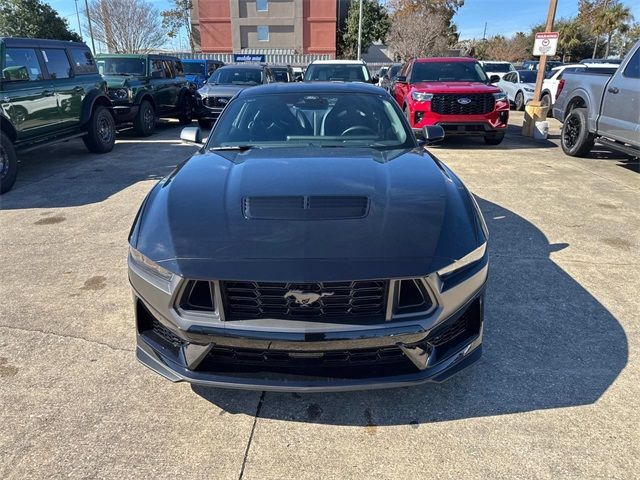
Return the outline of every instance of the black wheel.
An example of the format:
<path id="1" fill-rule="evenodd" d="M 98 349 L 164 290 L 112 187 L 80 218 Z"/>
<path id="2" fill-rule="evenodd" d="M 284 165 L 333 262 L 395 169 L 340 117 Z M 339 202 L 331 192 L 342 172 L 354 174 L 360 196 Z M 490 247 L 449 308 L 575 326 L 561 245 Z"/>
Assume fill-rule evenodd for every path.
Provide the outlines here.
<path id="1" fill-rule="evenodd" d="M 561 132 L 561 147 L 566 154 L 571 156 L 580 157 L 587 155 L 593 147 L 595 142 L 595 136 L 588 132 L 587 109 L 583 108 L 574 108 L 569 114 L 564 121 Z"/>
<path id="2" fill-rule="evenodd" d="M 143 137 L 149 136 L 154 132 L 156 121 L 154 106 L 147 100 L 143 100 L 140 105 L 138 112 L 134 120 L 134 130 L 136 134 Z"/>
<path id="3" fill-rule="evenodd" d="M 193 103 L 191 97 L 187 95 L 184 95 L 181 101 L 180 110 L 180 114 L 178 118 L 180 125 L 188 125 L 192 123 L 193 117 Z"/>
<path id="4" fill-rule="evenodd" d="M 209 119 L 199 119 L 198 121 L 198 125 L 203 129 L 209 129 L 212 127 L 213 123 L 213 121 Z"/>
<path id="5" fill-rule="evenodd" d="M 97 153 L 106 153 L 112 150 L 115 142 L 116 132 L 114 119 L 108 109 L 103 106 L 98 106 L 94 108 L 91 118 L 88 121 L 87 134 L 83 138 L 85 145 L 90 152 Z"/>
<path id="6" fill-rule="evenodd" d="M 505 134 L 503 133 L 498 133 L 496 134 L 491 134 L 485 135 L 484 140 L 487 145 L 498 145 L 503 141 Z"/>
<path id="7" fill-rule="evenodd" d="M 550 94 L 546 93 L 541 97 L 541 106 L 549 108 L 551 108 L 551 98 Z"/>
<path id="8" fill-rule="evenodd" d="M 17 156 L 12 142 L 8 136 L 4 132 L 0 132 L 0 195 L 10 190 L 14 185 L 17 175 L 18 164 L 17 163 Z"/>
<path id="9" fill-rule="evenodd" d="M 518 112 L 524 109 L 524 97 L 523 93 L 519 91 L 516 95 L 515 98 L 515 108 Z"/>

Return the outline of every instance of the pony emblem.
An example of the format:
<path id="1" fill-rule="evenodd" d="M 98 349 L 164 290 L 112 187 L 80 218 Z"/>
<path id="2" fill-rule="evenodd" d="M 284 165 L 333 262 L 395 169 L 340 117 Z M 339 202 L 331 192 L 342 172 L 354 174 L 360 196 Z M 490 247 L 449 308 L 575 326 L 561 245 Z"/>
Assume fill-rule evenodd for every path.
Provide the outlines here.
<path id="1" fill-rule="evenodd" d="M 314 292 L 304 292 L 300 290 L 289 290 L 284 296 L 285 299 L 293 298 L 295 302 L 299 305 L 303 307 L 307 307 L 316 302 L 321 298 L 334 295 L 334 292 L 312 293 Z"/>

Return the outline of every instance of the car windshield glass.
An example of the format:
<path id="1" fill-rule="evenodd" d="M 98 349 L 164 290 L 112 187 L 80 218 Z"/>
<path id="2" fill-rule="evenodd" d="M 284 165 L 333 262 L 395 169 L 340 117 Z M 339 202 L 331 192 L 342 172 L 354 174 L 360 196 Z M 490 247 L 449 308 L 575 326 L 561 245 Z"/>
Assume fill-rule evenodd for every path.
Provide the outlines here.
<path id="1" fill-rule="evenodd" d="M 520 82 L 525 83 L 534 83 L 536 82 L 537 72 L 536 70 L 525 70 L 519 72 L 520 78 Z"/>
<path id="2" fill-rule="evenodd" d="M 390 79 L 391 79 L 395 78 L 400 70 L 401 66 L 402 65 L 393 65 L 389 70 L 387 74 Z"/>
<path id="3" fill-rule="evenodd" d="M 416 62 L 413 66 L 411 78 L 411 83 L 422 82 L 479 82 L 488 83 L 488 79 L 479 63 L 467 61 L 461 62 L 444 62 Z"/>
<path id="4" fill-rule="evenodd" d="M 203 75 L 205 71 L 205 62 L 187 62 L 183 61 L 183 68 L 185 74 L 196 75 Z"/>
<path id="5" fill-rule="evenodd" d="M 252 85 L 263 84 L 263 74 L 261 68 L 231 68 L 223 67 L 216 70 L 209 79 L 209 83 L 216 84 Z"/>
<path id="6" fill-rule="evenodd" d="M 218 120 L 209 138 L 208 148 L 220 149 L 225 147 L 232 148 L 301 147 L 345 147 L 356 146 L 383 149 L 415 147 L 415 140 L 410 130 L 404 124 L 398 107 L 382 96 L 375 94 L 331 93 L 295 93 L 260 95 L 244 95 L 230 102 Z"/>
<path id="7" fill-rule="evenodd" d="M 291 81 L 288 74 L 288 70 L 285 68 L 272 68 L 272 72 L 275 80 L 277 82 L 287 82 Z"/>
<path id="8" fill-rule="evenodd" d="M 129 75 L 144 76 L 146 73 L 146 61 L 142 58 L 131 58 L 113 57 L 111 58 L 102 58 L 97 61 L 98 68 L 101 75 Z"/>
<path id="9" fill-rule="evenodd" d="M 305 74 L 305 81 L 356 81 L 367 82 L 371 79 L 368 70 L 365 65 L 351 64 L 311 64 L 308 68 Z"/>
<path id="10" fill-rule="evenodd" d="M 489 72 L 504 73 L 511 71 L 513 71 L 513 68 L 511 64 L 507 63 L 485 63 L 484 65 L 485 71 Z"/>

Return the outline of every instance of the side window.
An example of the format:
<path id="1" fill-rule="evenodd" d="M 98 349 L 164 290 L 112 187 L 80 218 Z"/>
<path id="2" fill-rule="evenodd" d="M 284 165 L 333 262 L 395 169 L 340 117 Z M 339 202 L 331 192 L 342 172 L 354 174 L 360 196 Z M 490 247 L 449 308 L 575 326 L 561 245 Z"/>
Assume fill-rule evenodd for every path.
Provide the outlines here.
<path id="1" fill-rule="evenodd" d="M 49 76 L 53 79 L 63 79 L 70 78 L 72 74 L 71 66 L 67 56 L 65 50 L 61 49 L 45 49 L 41 50 Z"/>
<path id="2" fill-rule="evenodd" d="M 5 52 L 5 67 L 2 71 L 2 79 L 9 81 L 35 81 L 43 79 L 42 72 L 34 49 L 24 48 L 7 48 Z"/>
<path id="3" fill-rule="evenodd" d="M 509 80 L 512 83 L 517 83 L 518 81 L 518 73 L 515 73 L 515 72 L 511 74 Z"/>
<path id="4" fill-rule="evenodd" d="M 151 76 L 154 78 L 165 78 L 166 75 L 165 68 L 163 61 L 159 59 L 153 59 L 151 65 Z"/>
<path id="5" fill-rule="evenodd" d="M 86 74 L 94 74 L 98 72 L 95 62 L 90 50 L 87 48 L 70 48 L 69 50 L 73 63 L 73 67 L 75 75 Z"/>
<path id="6" fill-rule="evenodd" d="M 172 60 L 163 60 L 164 67 L 165 73 L 165 78 L 174 78 L 175 76 L 174 63 Z"/>
<path id="7" fill-rule="evenodd" d="M 627 64 L 623 73 L 624 76 L 630 78 L 640 78 L 640 47 L 634 54 Z"/>
<path id="8" fill-rule="evenodd" d="M 182 76 L 184 75 L 184 71 L 183 66 L 181 61 L 175 61 L 174 66 L 175 64 L 175 72 L 177 76 Z"/>

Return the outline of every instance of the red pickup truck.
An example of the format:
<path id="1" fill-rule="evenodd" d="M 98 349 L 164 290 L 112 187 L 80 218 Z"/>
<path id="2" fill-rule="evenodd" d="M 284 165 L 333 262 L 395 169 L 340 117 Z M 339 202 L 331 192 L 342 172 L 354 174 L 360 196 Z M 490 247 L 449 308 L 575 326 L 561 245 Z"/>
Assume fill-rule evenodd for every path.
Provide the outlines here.
<path id="1" fill-rule="evenodd" d="M 507 125 L 509 113 L 509 102 L 505 92 L 491 83 L 500 78 L 488 78 L 482 67 L 475 59 L 466 57 L 414 58 L 405 63 L 397 77 L 391 93 L 405 113 L 412 128 L 418 130 L 427 125 L 441 125 L 448 135 L 482 135 L 488 145 L 496 145 L 502 142 Z"/>

